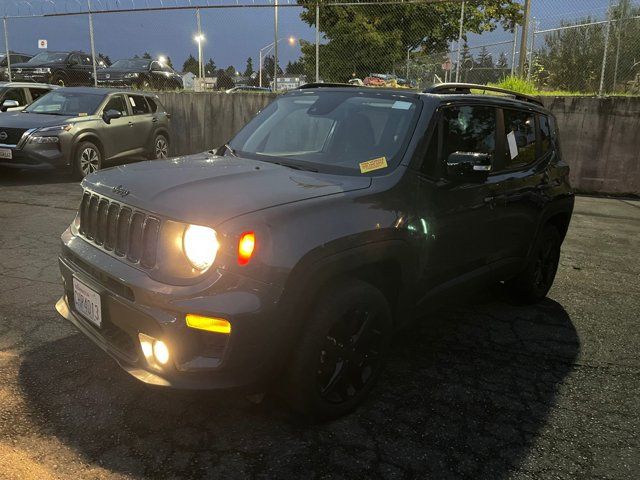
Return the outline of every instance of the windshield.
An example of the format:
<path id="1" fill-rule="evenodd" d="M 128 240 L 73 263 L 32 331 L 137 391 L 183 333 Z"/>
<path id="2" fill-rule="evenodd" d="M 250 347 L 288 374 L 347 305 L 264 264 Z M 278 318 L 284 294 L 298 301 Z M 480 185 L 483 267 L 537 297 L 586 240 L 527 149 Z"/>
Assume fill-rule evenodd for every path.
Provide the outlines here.
<path id="1" fill-rule="evenodd" d="M 150 61 L 143 59 L 122 59 L 124 60 L 119 60 L 112 64 L 109 68 L 116 69 L 128 70 L 131 69 L 148 69 Z"/>
<path id="2" fill-rule="evenodd" d="M 96 94 L 72 92 L 61 92 L 53 91 L 39 98 L 23 111 L 29 113 L 34 113 L 58 115 L 73 116 L 83 116 L 95 114 L 105 96 L 104 94 Z"/>
<path id="3" fill-rule="evenodd" d="M 30 59 L 27 63 L 34 64 L 40 63 L 59 62 L 64 62 L 68 55 L 65 53 L 60 53 L 44 52 L 37 55 Z"/>
<path id="4" fill-rule="evenodd" d="M 343 91 L 309 91 L 282 97 L 271 104 L 244 127 L 241 131 L 229 144 L 236 154 L 256 159 L 297 165 L 302 168 L 358 174 L 395 167 L 407 143 L 419 110 L 416 100 L 406 95 L 381 92 Z"/>

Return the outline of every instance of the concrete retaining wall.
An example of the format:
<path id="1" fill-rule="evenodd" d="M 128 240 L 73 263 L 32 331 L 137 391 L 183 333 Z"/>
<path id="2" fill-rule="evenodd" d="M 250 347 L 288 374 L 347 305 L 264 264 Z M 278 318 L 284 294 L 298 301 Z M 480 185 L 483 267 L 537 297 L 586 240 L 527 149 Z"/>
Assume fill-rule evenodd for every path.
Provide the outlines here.
<path id="1" fill-rule="evenodd" d="M 578 191 L 611 194 L 629 194 L 640 195 L 640 97 L 595 98 L 575 97 L 549 97 L 542 99 L 558 118 L 564 157 L 571 167 L 571 179 L 573 185 Z M 179 155 L 194 153 L 220 146 L 231 138 L 249 119 L 273 100 L 274 95 L 267 94 L 181 93 L 161 93 L 160 98 L 172 115 L 172 154 Z"/>

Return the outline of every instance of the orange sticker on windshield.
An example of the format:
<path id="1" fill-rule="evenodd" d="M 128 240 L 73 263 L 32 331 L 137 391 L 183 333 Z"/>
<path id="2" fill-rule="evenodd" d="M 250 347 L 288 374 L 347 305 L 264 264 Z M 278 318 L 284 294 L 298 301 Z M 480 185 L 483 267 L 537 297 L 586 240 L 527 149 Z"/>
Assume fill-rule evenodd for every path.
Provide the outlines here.
<path id="1" fill-rule="evenodd" d="M 376 170 L 384 168 L 388 166 L 386 159 L 386 157 L 382 157 L 376 158 L 359 164 L 361 173 L 367 173 Z"/>

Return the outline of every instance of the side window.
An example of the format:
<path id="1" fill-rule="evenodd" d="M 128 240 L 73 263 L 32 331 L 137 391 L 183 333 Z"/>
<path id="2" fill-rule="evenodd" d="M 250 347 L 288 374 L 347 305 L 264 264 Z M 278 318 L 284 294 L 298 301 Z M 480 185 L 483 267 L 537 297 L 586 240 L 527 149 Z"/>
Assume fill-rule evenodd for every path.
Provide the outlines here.
<path id="1" fill-rule="evenodd" d="M 153 61 L 150 66 L 150 70 L 156 72 L 156 71 L 160 71 L 162 70 L 161 65 L 157 62 Z"/>
<path id="2" fill-rule="evenodd" d="M 80 56 L 76 54 L 74 54 L 69 57 L 69 63 L 72 65 L 80 65 L 81 63 Z"/>
<path id="3" fill-rule="evenodd" d="M 156 102 L 154 99 L 150 97 L 146 97 L 146 99 L 148 103 L 152 113 L 156 113 L 158 109 L 158 107 Z"/>
<path id="4" fill-rule="evenodd" d="M 521 111 L 504 109 L 504 114 L 505 132 L 506 136 L 505 141 L 505 164 L 504 168 L 507 170 L 520 167 L 535 162 L 536 158 L 536 148 L 535 117 L 532 113 Z"/>
<path id="5" fill-rule="evenodd" d="M 544 156 L 552 147 L 551 134 L 551 130 L 549 122 L 549 118 L 545 115 L 541 115 L 538 117 L 539 123 L 539 133 L 541 145 L 541 156 Z"/>
<path id="6" fill-rule="evenodd" d="M 20 106 L 26 105 L 26 96 L 24 90 L 21 88 L 14 88 L 8 90 L 4 96 L 4 100 L 13 100 L 18 102 Z"/>
<path id="7" fill-rule="evenodd" d="M 145 100 L 144 96 L 136 95 L 128 95 L 127 97 L 132 109 L 133 115 L 139 115 L 146 114 L 150 113 L 149 106 Z"/>
<path id="8" fill-rule="evenodd" d="M 81 64 L 85 66 L 91 66 L 92 64 L 92 60 L 90 56 L 83 55 L 82 57 L 81 55 Z"/>
<path id="9" fill-rule="evenodd" d="M 29 90 L 33 101 L 46 94 L 49 93 L 50 90 L 45 89 L 41 88 L 30 88 Z"/>
<path id="10" fill-rule="evenodd" d="M 496 147 L 496 111 L 494 107 L 480 106 L 454 106 L 443 109 L 442 119 L 442 145 L 440 163 L 445 162 L 450 155 L 456 152 L 485 153 L 494 156 Z"/>
<path id="11" fill-rule="evenodd" d="M 109 110 L 115 110 L 121 112 L 123 117 L 128 115 L 128 112 L 124 98 L 122 95 L 116 95 L 111 97 L 105 106 L 103 110 L 105 112 Z"/>

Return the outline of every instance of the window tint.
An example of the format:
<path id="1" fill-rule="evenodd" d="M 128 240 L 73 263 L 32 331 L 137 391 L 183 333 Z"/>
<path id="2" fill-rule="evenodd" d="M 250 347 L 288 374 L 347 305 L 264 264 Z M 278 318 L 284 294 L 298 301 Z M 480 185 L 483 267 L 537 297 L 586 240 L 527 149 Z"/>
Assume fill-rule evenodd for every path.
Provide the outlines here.
<path id="1" fill-rule="evenodd" d="M 539 121 L 539 134 L 541 142 L 541 156 L 544 156 L 551 148 L 551 131 L 548 118 L 545 114 L 538 117 Z"/>
<path id="2" fill-rule="evenodd" d="M 132 109 L 133 115 L 146 114 L 150 112 L 149 107 L 144 97 L 139 95 L 128 95 L 128 99 Z"/>
<path id="3" fill-rule="evenodd" d="M 457 106 L 446 108 L 443 113 L 443 140 L 441 161 L 445 161 L 452 153 L 459 152 L 486 153 L 495 156 L 496 124 L 496 111 L 493 107 L 477 106 Z"/>
<path id="4" fill-rule="evenodd" d="M 146 99 L 148 103 L 152 113 L 156 113 L 158 109 L 158 106 L 155 100 L 154 99 L 150 97 L 146 97 Z"/>
<path id="5" fill-rule="evenodd" d="M 116 95 L 111 98 L 104 107 L 103 111 L 106 112 L 110 110 L 115 110 L 120 112 L 124 116 L 128 115 L 126 104 L 122 95 Z"/>
<path id="6" fill-rule="evenodd" d="M 49 93 L 50 90 L 45 89 L 41 88 L 30 88 L 30 93 L 33 101 L 46 94 Z"/>
<path id="7" fill-rule="evenodd" d="M 527 112 L 512 110 L 504 110 L 505 131 L 506 135 L 505 142 L 505 169 L 510 169 L 525 165 L 532 163 L 536 160 L 536 145 L 535 122 L 534 115 Z"/>
<path id="8" fill-rule="evenodd" d="M 20 106 L 26 105 L 26 98 L 24 90 L 21 88 L 14 88 L 8 90 L 4 96 L 4 100 L 13 100 L 18 102 Z"/>

